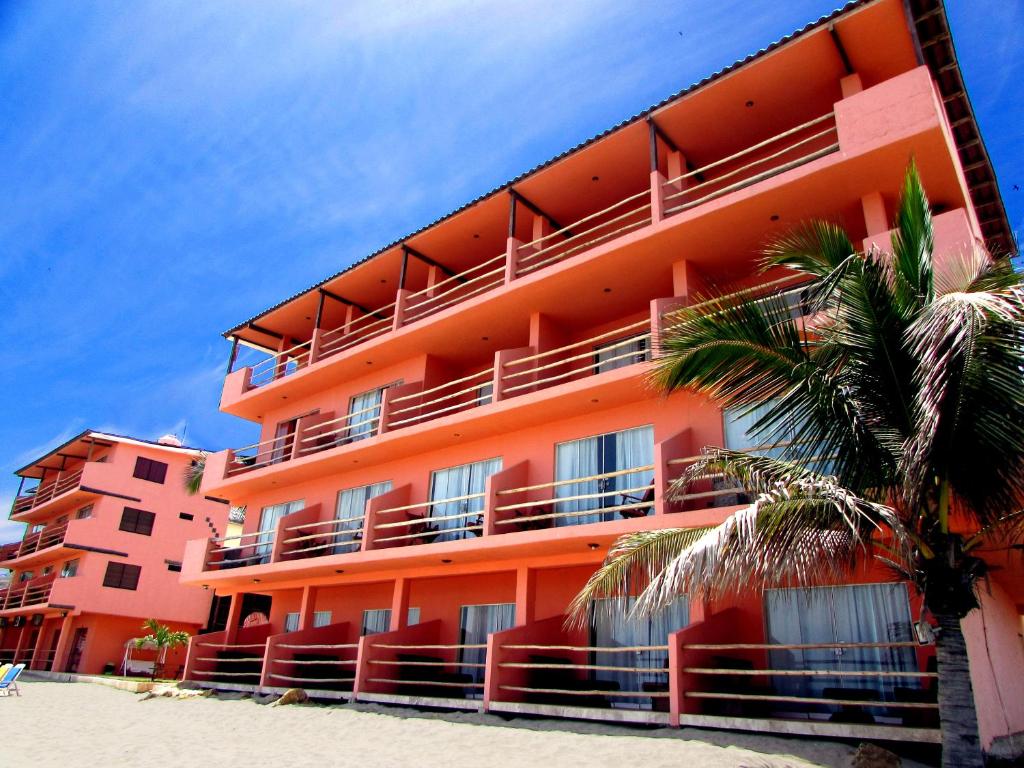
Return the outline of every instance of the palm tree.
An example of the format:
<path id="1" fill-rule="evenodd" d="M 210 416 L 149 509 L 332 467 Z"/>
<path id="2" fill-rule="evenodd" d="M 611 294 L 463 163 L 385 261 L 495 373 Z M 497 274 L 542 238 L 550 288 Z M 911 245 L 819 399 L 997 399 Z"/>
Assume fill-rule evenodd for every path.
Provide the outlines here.
<path id="1" fill-rule="evenodd" d="M 141 649 L 147 646 L 155 648 L 158 654 L 158 658 L 153 668 L 152 677 L 155 681 L 162 665 L 162 658 L 166 651 L 187 645 L 190 638 L 189 632 L 181 631 L 175 631 L 153 619 L 147 619 L 143 625 L 143 629 L 149 630 L 149 634 L 135 640 L 135 647 Z"/>
<path id="2" fill-rule="evenodd" d="M 665 334 L 653 377 L 665 393 L 686 388 L 703 394 L 725 407 L 763 414 L 753 422 L 753 439 L 773 450 L 741 452 L 709 447 L 669 490 L 670 499 L 698 479 L 721 478 L 747 488 L 756 500 L 712 529 L 672 529 L 623 536 L 571 605 L 571 620 L 583 623 L 597 598 L 640 592 L 632 615 L 649 617 L 682 593 L 711 600 L 753 589 L 833 583 L 856 567 L 878 560 L 917 588 L 937 626 L 938 691 L 944 766 L 982 766 L 977 720 L 961 620 L 979 605 L 975 588 L 987 569 L 977 550 L 983 541 L 1021 538 L 1024 519 L 1024 284 L 1009 262 L 973 252 L 946 270 L 934 270 L 932 214 L 914 165 L 906 175 L 889 251 L 860 253 L 839 225 L 815 221 L 776 241 L 764 252 L 764 271 L 784 269 L 807 281 L 799 313 L 781 296 L 755 298 L 750 292 L 715 296 L 677 312 Z"/>
<path id="3" fill-rule="evenodd" d="M 186 492 L 190 495 L 194 495 L 198 494 L 200 490 L 205 469 L 205 465 L 207 454 L 202 452 L 197 458 L 193 460 L 185 471 L 184 478 L 184 485 Z"/>

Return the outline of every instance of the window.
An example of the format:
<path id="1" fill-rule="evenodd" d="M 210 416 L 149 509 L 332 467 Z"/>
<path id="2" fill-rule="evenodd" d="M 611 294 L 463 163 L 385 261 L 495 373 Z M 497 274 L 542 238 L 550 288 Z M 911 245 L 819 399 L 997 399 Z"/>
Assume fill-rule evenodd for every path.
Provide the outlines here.
<path id="1" fill-rule="evenodd" d="M 103 581 L 103 586 L 121 589 L 132 590 L 137 590 L 141 570 L 141 566 L 112 562 L 108 562 L 107 568 Z"/>
<path id="2" fill-rule="evenodd" d="M 354 396 L 350 399 L 348 413 L 347 430 L 344 442 L 352 442 L 372 437 L 379 432 L 379 422 L 381 410 L 382 395 L 386 387 L 381 387 Z"/>
<path id="3" fill-rule="evenodd" d="M 93 505 L 88 505 L 81 508 L 76 512 L 75 517 L 77 519 L 87 519 L 92 517 Z"/>
<path id="4" fill-rule="evenodd" d="M 133 477 L 161 484 L 165 481 L 168 464 L 143 457 L 138 457 L 134 468 Z"/>
<path id="5" fill-rule="evenodd" d="M 862 644 L 873 647 L 817 648 L 768 652 L 771 669 L 786 670 L 795 669 L 827 672 L 880 671 L 890 673 L 887 677 L 845 675 L 832 677 L 826 674 L 804 677 L 772 677 L 772 685 L 780 694 L 821 697 L 826 688 L 837 687 L 873 690 L 882 701 L 893 701 L 896 687 L 919 687 L 921 681 L 897 677 L 891 673 L 920 671 L 914 647 L 884 647 L 888 643 L 906 643 L 915 640 L 907 590 L 905 583 L 876 584 L 800 589 L 768 589 L 764 594 L 767 642 L 788 645 L 807 645 L 837 643 Z"/>
<path id="6" fill-rule="evenodd" d="M 576 525 L 650 514 L 653 509 L 652 470 L 654 442 L 652 426 L 644 426 L 556 444 L 556 481 L 565 481 L 577 478 L 587 478 L 619 472 L 611 476 L 565 483 L 555 487 L 555 497 L 568 499 L 555 503 L 555 513 L 573 513 L 555 519 L 555 526 Z M 625 471 L 636 468 L 635 472 Z"/>
<path id="7" fill-rule="evenodd" d="M 53 572 L 53 567 L 48 565 L 48 566 L 43 567 L 41 575 L 46 576 Z"/>
<path id="8" fill-rule="evenodd" d="M 255 540 L 255 553 L 268 559 L 272 551 L 277 523 L 284 516 L 300 510 L 304 508 L 304 500 L 298 500 L 264 507 L 261 512 L 259 530 L 260 534 Z"/>
<path id="9" fill-rule="evenodd" d="M 270 459 L 270 463 L 278 463 L 290 459 L 293 451 L 296 437 L 298 418 L 293 418 L 279 423 L 276 428 Z M 257 461 L 262 461 L 262 457 L 257 457 Z"/>
<path id="10" fill-rule="evenodd" d="M 34 573 L 31 571 L 23 571 L 19 576 L 19 582 L 23 583 L 29 581 L 34 577 Z"/>
<path id="11" fill-rule="evenodd" d="M 369 500 L 392 489 L 391 481 L 383 482 L 339 491 L 337 499 L 335 518 L 337 522 L 332 530 L 336 534 L 332 537 L 335 545 L 329 552 L 339 554 L 359 550 L 366 506 Z"/>
<path id="12" fill-rule="evenodd" d="M 125 506 L 119 526 L 120 530 L 148 536 L 152 535 L 153 527 L 156 514 L 149 512 Z"/>
<path id="13" fill-rule="evenodd" d="M 70 578 L 76 576 L 77 574 L 79 563 L 79 559 L 74 559 L 64 563 L 60 573 L 60 578 Z"/>
<path id="14" fill-rule="evenodd" d="M 388 631 L 390 627 L 391 609 L 370 609 L 363 612 L 361 635 L 371 635 Z M 407 624 L 409 626 L 418 624 L 420 620 L 420 608 L 416 607 L 409 607 L 407 617 Z"/>
<path id="15" fill-rule="evenodd" d="M 648 353 L 649 345 L 648 334 L 636 336 L 594 346 L 595 356 L 595 373 L 602 373 L 635 364 L 649 359 Z"/>
<path id="16" fill-rule="evenodd" d="M 167 561 L 167 567 L 168 571 L 173 572 L 182 572 L 182 562 Z"/>
<path id="17" fill-rule="evenodd" d="M 179 513 L 179 518 L 183 520 L 190 521 L 194 521 L 194 514 L 182 512 L 183 513 Z"/>
<path id="18" fill-rule="evenodd" d="M 627 615 L 635 602 L 636 597 L 603 599 L 595 609 L 591 626 L 591 646 L 604 648 L 627 647 L 667 647 L 669 634 L 689 625 L 689 602 L 685 596 L 676 599 L 655 616 L 648 619 L 635 619 Z M 597 670 L 593 674 L 594 679 L 616 683 L 620 691 L 652 691 L 668 685 L 668 650 L 643 650 L 639 651 L 613 651 L 591 652 L 589 664 L 622 668 Z M 642 698 L 629 698 L 624 701 L 617 701 L 613 706 L 621 708 L 650 708 L 650 701 Z"/>
<path id="19" fill-rule="evenodd" d="M 313 618 L 313 627 L 316 628 L 322 627 L 330 624 L 332 619 L 332 611 L 315 611 Z M 285 621 L 285 632 L 293 632 L 298 631 L 300 620 L 300 612 L 291 612 L 286 614 Z"/>
<path id="20" fill-rule="evenodd" d="M 515 603 L 505 604 L 467 605 L 461 606 L 460 627 L 460 645 L 485 645 L 489 634 L 511 628 L 515 623 Z M 471 676 L 475 684 L 483 682 L 484 674 L 483 664 L 486 660 L 486 648 L 461 648 L 459 655 L 460 664 L 466 665 L 461 668 L 461 673 Z"/>
<path id="21" fill-rule="evenodd" d="M 487 478 L 502 469 L 501 457 L 434 471 L 431 476 L 430 501 L 441 500 L 443 502 L 430 504 L 431 529 L 424 530 L 423 542 L 460 540 L 482 533 L 484 500 L 483 495 Z M 475 495 L 480 494 L 474 498 L 452 501 L 443 500 Z M 461 530 L 473 526 L 480 526 L 471 531 Z"/>

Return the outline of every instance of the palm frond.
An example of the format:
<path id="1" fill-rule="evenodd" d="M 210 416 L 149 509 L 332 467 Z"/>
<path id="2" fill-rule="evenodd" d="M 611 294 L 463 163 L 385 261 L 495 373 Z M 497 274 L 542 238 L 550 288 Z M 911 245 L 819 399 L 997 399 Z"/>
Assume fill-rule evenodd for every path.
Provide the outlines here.
<path id="1" fill-rule="evenodd" d="M 906 317 L 911 317 L 934 298 L 933 254 L 934 238 L 930 206 L 915 164 L 911 163 L 906 175 L 897 211 L 896 226 L 892 233 L 892 271 L 896 303 Z"/>
<path id="2" fill-rule="evenodd" d="M 197 495 L 200 491 L 205 469 L 207 454 L 203 453 L 194 460 L 188 466 L 185 471 L 184 478 L 184 486 L 188 495 Z"/>
<path id="3" fill-rule="evenodd" d="M 710 529 L 706 528 L 681 529 L 674 528 L 639 532 L 622 537 L 611 547 L 604 563 L 590 578 L 583 588 L 570 603 L 567 614 L 567 628 L 579 628 L 588 625 L 599 599 L 621 597 L 637 594 L 669 563 L 703 536 Z"/>

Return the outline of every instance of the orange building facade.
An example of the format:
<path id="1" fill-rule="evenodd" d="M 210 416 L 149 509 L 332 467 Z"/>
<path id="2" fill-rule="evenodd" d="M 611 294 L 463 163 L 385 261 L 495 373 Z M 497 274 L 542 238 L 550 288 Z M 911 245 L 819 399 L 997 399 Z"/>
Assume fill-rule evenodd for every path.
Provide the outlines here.
<path id="1" fill-rule="evenodd" d="M 150 651 L 133 652 L 134 660 L 125 668 L 126 642 L 146 634 L 142 622 L 151 618 L 191 634 L 206 626 L 210 615 L 211 595 L 179 584 L 184 543 L 198 536 L 224 534 L 228 516 L 227 504 L 187 494 L 184 484 L 185 470 L 203 454 L 198 450 L 88 430 L 19 470 L 23 485 L 13 503 L 10 518 L 27 526 L 23 540 L 0 547 L 0 566 L 11 571 L 10 585 L 0 591 L 0 662 L 20 662 L 37 671 L 94 674 L 106 672 L 143 674 L 151 670 L 156 655 Z M 184 653 L 179 650 L 164 661 L 163 674 L 172 675 L 184 665 Z"/>
<path id="2" fill-rule="evenodd" d="M 606 132 L 227 332 L 234 343 L 221 410 L 262 425 L 258 444 L 209 456 L 202 491 L 248 509 L 242 538 L 189 541 L 181 579 L 232 600 L 225 630 L 193 638 L 185 676 L 203 685 L 246 690 L 300 686 L 326 697 L 556 716 L 937 741 L 933 649 L 917 640 L 920 598 L 882 573 L 866 572 L 847 586 L 751 595 L 720 605 L 682 598 L 655 622 L 625 622 L 617 610 L 598 612 L 590 628 L 572 632 L 564 627 L 565 608 L 619 535 L 634 531 L 715 524 L 746 503 L 742 490 L 708 484 L 670 501 L 665 490 L 706 445 L 753 448 L 742 420 L 691 394 L 660 395 L 649 385 L 650 360 L 670 311 L 713 287 L 797 295 L 787 273 L 758 274 L 759 250 L 770 237 L 813 217 L 837 220 L 866 245 L 885 244 L 903 173 L 913 157 L 934 205 L 940 260 L 981 244 L 1007 251 L 1013 243 L 958 71 L 941 5 L 879 0 L 855 3 Z M 1024 666 L 1019 634 L 1024 591 L 1011 570 L 1003 570 L 986 597 L 987 633 L 1000 635 L 997 665 L 1020 675 Z M 1024 729 L 1024 705 L 998 705 L 1013 698 L 979 662 L 975 683 L 986 746 Z M 263 350 L 265 360 L 235 369 L 239 348 Z M 983 653 L 974 629 L 967 627 L 973 653 Z"/>

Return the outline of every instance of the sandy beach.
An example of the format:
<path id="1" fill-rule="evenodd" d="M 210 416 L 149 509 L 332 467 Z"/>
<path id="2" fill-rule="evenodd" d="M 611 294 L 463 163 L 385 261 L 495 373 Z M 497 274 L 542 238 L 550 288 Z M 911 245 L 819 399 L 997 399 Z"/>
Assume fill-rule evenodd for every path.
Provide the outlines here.
<path id="1" fill-rule="evenodd" d="M 150 698 L 98 685 L 81 683 L 25 682 L 21 698 L 0 699 L 0 716 L 6 743 L 0 765 L 50 767 L 83 764 L 139 768 L 182 764 L 287 766 L 291 768 L 349 766 L 389 768 L 408 766 L 555 768 L 570 765 L 618 768 L 634 764 L 650 768 L 803 768 L 807 766 L 848 766 L 853 749 L 843 744 L 752 735 L 669 729 L 641 729 L 552 720 L 503 720 L 495 716 L 475 714 L 437 714 L 364 705 L 270 707 L 246 700 Z"/>

